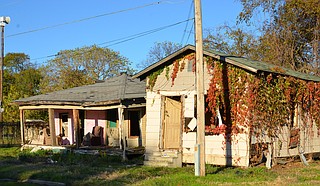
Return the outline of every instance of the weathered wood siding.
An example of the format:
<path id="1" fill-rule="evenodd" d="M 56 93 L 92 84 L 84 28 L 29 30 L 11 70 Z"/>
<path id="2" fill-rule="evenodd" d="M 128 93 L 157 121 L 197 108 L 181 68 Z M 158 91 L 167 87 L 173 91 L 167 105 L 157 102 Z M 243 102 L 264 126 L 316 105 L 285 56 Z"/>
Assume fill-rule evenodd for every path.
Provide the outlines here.
<path id="1" fill-rule="evenodd" d="M 313 153 L 319 153 L 320 151 L 320 135 L 318 127 L 314 124 L 308 126 L 300 127 L 299 135 L 298 140 L 299 138 L 298 146 L 294 146 L 294 147 L 290 146 L 290 140 L 291 132 L 289 128 L 285 126 L 283 127 L 279 133 L 279 137 L 276 141 L 274 147 L 275 158 L 276 157 L 286 157 L 299 155 L 299 150 L 304 153 L 306 154 Z"/>
<path id="2" fill-rule="evenodd" d="M 141 128 L 142 146 L 144 146 L 145 148 L 146 144 L 146 112 L 145 108 L 143 109 L 141 109 L 141 117 L 142 115 L 141 122 L 141 126 L 140 126 Z"/>
<path id="3" fill-rule="evenodd" d="M 249 145 L 248 135 L 244 134 L 239 134 L 232 137 L 232 142 L 227 144 L 223 135 L 205 136 L 205 144 L 206 162 L 207 164 L 222 165 L 230 165 L 230 162 L 234 166 L 240 166 L 245 167 L 249 166 Z M 196 139 L 196 132 L 183 133 L 183 163 L 194 163 L 194 158 Z"/>
<path id="4" fill-rule="evenodd" d="M 183 95 L 185 98 L 183 108 L 183 117 L 194 118 L 195 112 L 195 97 L 196 93 L 195 80 L 195 74 L 191 69 L 193 68 L 188 65 L 193 65 L 193 61 L 189 62 L 186 58 L 179 64 L 185 63 L 185 68 L 178 72 L 173 84 L 171 77 L 173 69 L 173 64 L 168 67 L 169 71 L 165 68 L 161 74 L 157 78 L 155 85 L 152 90 L 147 90 L 146 109 L 147 122 L 146 133 L 146 149 L 147 153 L 151 153 L 154 151 L 159 151 L 161 148 L 161 119 L 161 102 L 162 96 L 179 96 Z M 244 134 L 241 134 L 236 136 L 231 144 L 224 144 L 225 140 L 222 135 L 216 136 L 206 136 L 206 162 L 209 164 L 224 165 L 231 162 L 232 165 L 243 166 L 249 166 L 249 144 L 248 136 Z M 187 133 L 183 132 L 182 141 L 182 158 L 184 163 L 194 163 L 194 149 L 196 142 L 196 132 L 191 132 Z M 209 89 L 210 78 L 211 80 L 209 73 L 205 73 L 204 80 L 205 90 Z M 206 64 L 204 69 L 207 69 Z"/>
<path id="5" fill-rule="evenodd" d="M 174 66 L 172 64 L 164 69 L 161 74 L 157 77 L 157 80 L 153 88 L 153 92 L 162 91 L 177 91 L 196 90 L 195 83 L 195 72 L 192 72 L 192 70 L 193 60 L 183 59 L 185 60 L 180 60 L 179 66 L 181 67 L 182 63 L 186 65 L 185 66 L 181 71 L 181 68 L 179 68 L 176 78 L 172 82 L 172 74 Z M 211 80 L 209 73 L 205 73 L 204 76 L 204 80 L 205 90 L 207 90 L 209 86 L 210 78 Z M 207 66 L 205 63 L 205 72 L 207 72 Z"/>
<path id="6" fill-rule="evenodd" d="M 146 152 L 149 153 L 154 152 L 152 151 L 157 151 L 159 147 L 160 134 L 161 114 L 161 95 L 153 92 L 148 91 L 147 93 L 146 104 L 146 115 L 147 119 L 146 130 Z"/>

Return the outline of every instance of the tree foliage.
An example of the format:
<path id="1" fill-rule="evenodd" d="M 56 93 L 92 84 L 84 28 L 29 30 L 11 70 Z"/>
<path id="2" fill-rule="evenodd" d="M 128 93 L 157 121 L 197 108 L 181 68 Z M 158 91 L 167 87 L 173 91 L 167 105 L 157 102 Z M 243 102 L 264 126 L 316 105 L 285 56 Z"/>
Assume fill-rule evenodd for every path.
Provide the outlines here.
<path id="1" fill-rule="evenodd" d="M 240 0 L 243 6 L 243 10 L 239 16 L 239 21 L 244 21 L 249 24 L 255 21 L 255 14 L 261 10 L 267 14 L 268 16 L 263 25 L 262 30 L 262 34 L 260 38 L 260 45 L 259 50 L 261 53 L 261 60 L 272 63 L 288 67 L 295 70 L 320 75 L 320 60 L 319 56 L 320 52 L 320 2 L 319 0 L 292 0 L 288 1 L 282 0 Z"/>
<path id="2" fill-rule="evenodd" d="M 207 49 L 221 52 L 226 54 L 239 56 L 246 57 L 252 59 L 259 59 L 259 53 L 257 50 L 259 43 L 256 37 L 252 33 L 244 31 L 244 30 L 238 27 L 233 27 L 226 25 L 214 29 L 216 30 L 210 29 L 206 29 L 206 35 L 204 41 L 204 48 Z"/>
<path id="3" fill-rule="evenodd" d="M 153 47 L 151 47 L 148 53 L 147 58 L 145 61 L 138 65 L 138 68 L 145 68 L 169 55 L 178 50 L 182 47 L 181 44 L 170 42 L 172 41 L 166 41 L 162 42 L 156 42 Z"/>
<path id="4" fill-rule="evenodd" d="M 23 53 L 8 53 L 4 59 L 4 71 L 3 94 L 3 104 L 4 110 L 3 117 L 3 121 L 11 122 L 12 121 L 19 121 L 19 110 L 17 105 L 12 105 L 11 102 L 18 99 L 26 97 L 33 96 L 39 94 L 39 84 L 42 77 L 39 69 L 37 69 L 34 65 L 29 62 L 29 56 Z M 38 112 L 29 112 L 26 117 L 34 117 L 40 113 Z"/>
<path id="5" fill-rule="evenodd" d="M 103 48 L 93 45 L 94 46 L 78 48 L 71 50 L 64 50 L 59 52 L 57 56 L 53 59 L 48 61 L 47 65 L 43 67 L 44 78 L 41 83 L 41 89 L 42 93 L 65 89 L 79 86 L 84 85 L 91 84 L 98 80 L 103 80 L 109 77 L 113 76 L 118 75 L 122 72 L 132 73 L 134 71 L 130 68 L 130 64 L 127 58 L 123 57 L 120 53 L 107 48 Z"/>
<path id="6" fill-rule="evenodd" d="M 311 74 L 320 75 L 320 0 L 292 0 L 288 1 L 282 0 L 238 0 L 243 4 L 243 9 L 238 18 L 238 23 L 245 23 L 255 30 L 249 32 L 247 29 L 239 28 L 240 24 L 236 26 L 223 26 L 213 31 L 209 30 L 204 41 L 206 48 L 223 52 L 228 54 L 241 56 L 270 63 L 289 68 L 294 70 Z M 264 19 L 261 13 L 262 11 L 264 15 Z M 259 22 L 263 24 L 255 24 Z"/>

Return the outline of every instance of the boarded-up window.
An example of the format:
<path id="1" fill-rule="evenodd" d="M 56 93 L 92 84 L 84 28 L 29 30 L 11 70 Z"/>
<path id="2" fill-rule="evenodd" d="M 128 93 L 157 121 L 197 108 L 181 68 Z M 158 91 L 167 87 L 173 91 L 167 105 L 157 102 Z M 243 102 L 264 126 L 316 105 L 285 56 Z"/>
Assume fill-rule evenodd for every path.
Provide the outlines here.
<path id="1" fill-rule="evenodd" d="M 194 66 L 194 59 L 190 60 L 188 60 L 188 70 L 187 71 L 189 72 L 193 72 Z"/>

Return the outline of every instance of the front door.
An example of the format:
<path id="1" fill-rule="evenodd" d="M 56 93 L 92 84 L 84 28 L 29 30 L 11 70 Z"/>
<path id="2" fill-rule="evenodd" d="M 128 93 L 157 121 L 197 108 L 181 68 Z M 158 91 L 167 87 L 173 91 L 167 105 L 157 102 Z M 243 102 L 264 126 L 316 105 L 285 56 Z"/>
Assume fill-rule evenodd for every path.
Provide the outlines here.
<path id="1" fill-rule="evenodd" d="M 164 120 L 163 126 L 164 128 L 164 133 L 163 144 L 165 149 L 179 149 L 180 145 L 181 135 L 181 111 L 182 105 L 180 99 L 180 97 L 165 97 L 165 101 Z"/>

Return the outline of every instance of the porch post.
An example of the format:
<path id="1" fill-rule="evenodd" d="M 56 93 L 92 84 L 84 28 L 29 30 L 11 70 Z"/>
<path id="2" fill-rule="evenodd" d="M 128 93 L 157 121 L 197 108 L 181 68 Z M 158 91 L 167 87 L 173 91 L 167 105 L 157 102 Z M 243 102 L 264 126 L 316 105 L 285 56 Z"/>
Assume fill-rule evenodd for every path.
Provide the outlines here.
<path id="1" fill-rule="evenodd" d="M 80 146 L 80 137 L 79 133 L 80 129 L 79 114 L 79 110 L 75 109 L 73 109 L 73 118 L 74 126 L 75 134 L 76 146 L 77 150 Z"/>
<path id="2" fill-rule="evenodd" d="M 49 123 L 50 133 L 52 144 L 51 142 L 52 146 L 56 146 L 57 144 L 55 128 L 54 113 L 54 109 L 50 108 L 48 109 L 49 117 Z"/>
<path id="3" fill-rule="evenodd" d="M 22 109 L 20 109 L 20 126 L 21 140 L 21 145 L 24 145 L 25 144 L 25 140 L 24 125 L 24 120 L 25 122 L 24 114 L 24 110 Z"/>
<path id="4" fill-rule="evenodd" d="M 123 121 L 123 108 L 121 107 L 119 107 L 118 110 L 119 123 L 120 133 L 120 149 L 122 146 L 123 151 L 123 160 L 126 160 L 125 152 L 126 150 L 126 144 L 124 132 Z M 121 143 L 121 139 L 123 143 L 123 146 Z"/>

